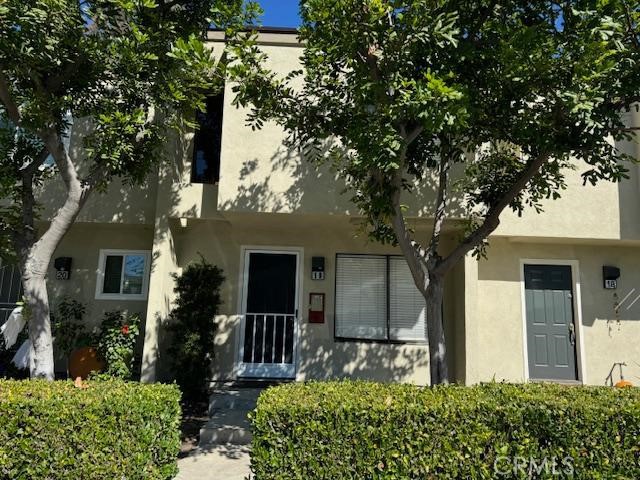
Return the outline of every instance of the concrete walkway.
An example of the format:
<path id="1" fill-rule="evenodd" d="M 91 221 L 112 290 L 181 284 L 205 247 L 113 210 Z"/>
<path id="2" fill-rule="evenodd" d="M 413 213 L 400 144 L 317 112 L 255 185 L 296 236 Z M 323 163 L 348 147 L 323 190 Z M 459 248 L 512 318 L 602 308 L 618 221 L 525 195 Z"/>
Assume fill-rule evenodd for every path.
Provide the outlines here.
<path id="1" fill-rule="evenodd" d="M 184 458 L 178 460 L 179 473 L 175 480 L 242 480 L 249 479 L 250 472 L 249 465 L 249 450 L 247 446 L 243 445 L 216 445 L 210 447 L 197 449 Z"/>

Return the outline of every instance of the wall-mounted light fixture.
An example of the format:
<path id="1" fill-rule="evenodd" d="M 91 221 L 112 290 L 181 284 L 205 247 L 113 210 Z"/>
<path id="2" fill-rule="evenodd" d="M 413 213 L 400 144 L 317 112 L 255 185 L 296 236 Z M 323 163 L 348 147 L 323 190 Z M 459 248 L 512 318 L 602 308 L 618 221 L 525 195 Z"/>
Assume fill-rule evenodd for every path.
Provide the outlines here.
<path id="1" fill-rule="evenodd" d="M 620 268 L 613 266 L 603 266 L 603 281 L 605 289 L 617 289 L 617 280 L 620 276 Z"/>
<path id="2" fill-rule="evenodd" d="M 54 267 L 56 271 L 56 280 L 68 280 L 70 277 L 70 273 L 72 261 L 72 257 L 59 257 L 54 260 Z"/>
<path id="3" fill-rule="evenodd" d="M 325 257 L 315 256 L 312 259 L 312 280 L 324 280 L 325 276 Z"/>

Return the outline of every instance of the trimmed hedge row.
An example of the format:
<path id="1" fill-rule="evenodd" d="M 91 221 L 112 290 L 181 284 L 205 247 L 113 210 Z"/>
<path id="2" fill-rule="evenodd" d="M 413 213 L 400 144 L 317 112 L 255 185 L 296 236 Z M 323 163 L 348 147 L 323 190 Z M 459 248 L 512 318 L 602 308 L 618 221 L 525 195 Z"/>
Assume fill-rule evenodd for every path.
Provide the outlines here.
<path id="1" fill-rule="evenodd" d="M 640 389 L 634 388 L 620 390 L 606 387 L 568 387 L 536 384 L 518 385 L 493 383 L 472 387 L 454 386 L 423 388 L 407 385 L 387 385 L 363 382 L 331 382 L 325 383 L 291 384 L 269 389 L 261 395 L 252 417 L 254 432 L 251 460 L 252 470 L 258 479 L 484 479 L 509 478 L 640 479 Z"/>
<path id="2" fill-rule="evenodd" d="M 180 442 L 179 426 L 181 414 L 179 390 L 174 385 L 142 384 L 113 380 L 88 382 L 85 389 L 76 388 L 72 382 L 16 381 L 0 381 L 0 479 L 67 479 L 71 480 L 88 479 L 94 480 L 171 479 L 177 474 L 177 458 Z"/>

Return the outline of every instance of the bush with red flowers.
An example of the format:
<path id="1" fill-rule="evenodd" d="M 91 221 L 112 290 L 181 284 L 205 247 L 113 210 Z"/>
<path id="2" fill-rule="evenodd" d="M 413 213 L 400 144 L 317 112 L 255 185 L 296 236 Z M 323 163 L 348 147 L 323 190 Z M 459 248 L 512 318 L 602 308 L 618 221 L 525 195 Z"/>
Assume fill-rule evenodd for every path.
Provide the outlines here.
<path id="1" fill-rule="evenodd" d="M 115 377 L 125 379 L 132 379 L 133 375 L 134 355 L 135 348 L 139 334 L 140 316 L 136 314 L 129 315 L 119 311 L 113 311 L 106 313 L 101 325 L 101 330 L 99 335 L 98 348 L 99 353 L 106 363 L 106 374 Z"/>

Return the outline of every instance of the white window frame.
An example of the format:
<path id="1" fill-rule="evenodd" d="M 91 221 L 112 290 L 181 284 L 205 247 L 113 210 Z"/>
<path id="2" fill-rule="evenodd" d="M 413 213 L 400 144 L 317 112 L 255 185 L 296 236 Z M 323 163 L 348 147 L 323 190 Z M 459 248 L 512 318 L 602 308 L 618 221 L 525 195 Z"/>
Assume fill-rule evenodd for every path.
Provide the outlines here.
<path id="1" fill-rule="evenodd" d="M 345 253 L 341 252 L 336 254 L 335 259 L 335 267 L 336 271 L 334 289 L 334 340 L 340 342 L 357 342 L 372 343 L 395 344 L 426 345 L 428 343 L 426 329 L 426 317 L 425 320 L 425 335 L 424 339 L 402 339 L 394 338 L 391 334 L 391 324 L 389 298 L 391 288 L 389 274 L 389 262 L 391 258 L 405 258 L 399 254 L 359 254 Z M 387 262 L 387 270 L 385 273 L 385 289 L 387 293 L 386 320 L 386 334 L 385 338 L 375 338 L 344 336 L 337 335 L 337 297 L 336 293 L 337 289 L 337 275 L 338 261 L 341 256 L 381 257 L 385 258 Z"/>
<path id="2" fill-rule="evenodd" d="M 96 271 L 97 275 L 96 285 L 95 298 L 101 300 L 147 300 L 148 294 L 151 260 L 151 252 L 148 250 L 109 249 L 101 249 L 99 255 L 98 267 Z M 145 259 L 142 288 L 141 294 L 103 293 L 105 270 L 105 264 L 107 256 L 125 256 L 127 255 L 143 255 Z M 122 290 L 122 283 L 125 267 L 123 258 L 123 267 L 121 272 L 120 287 Z"/>

